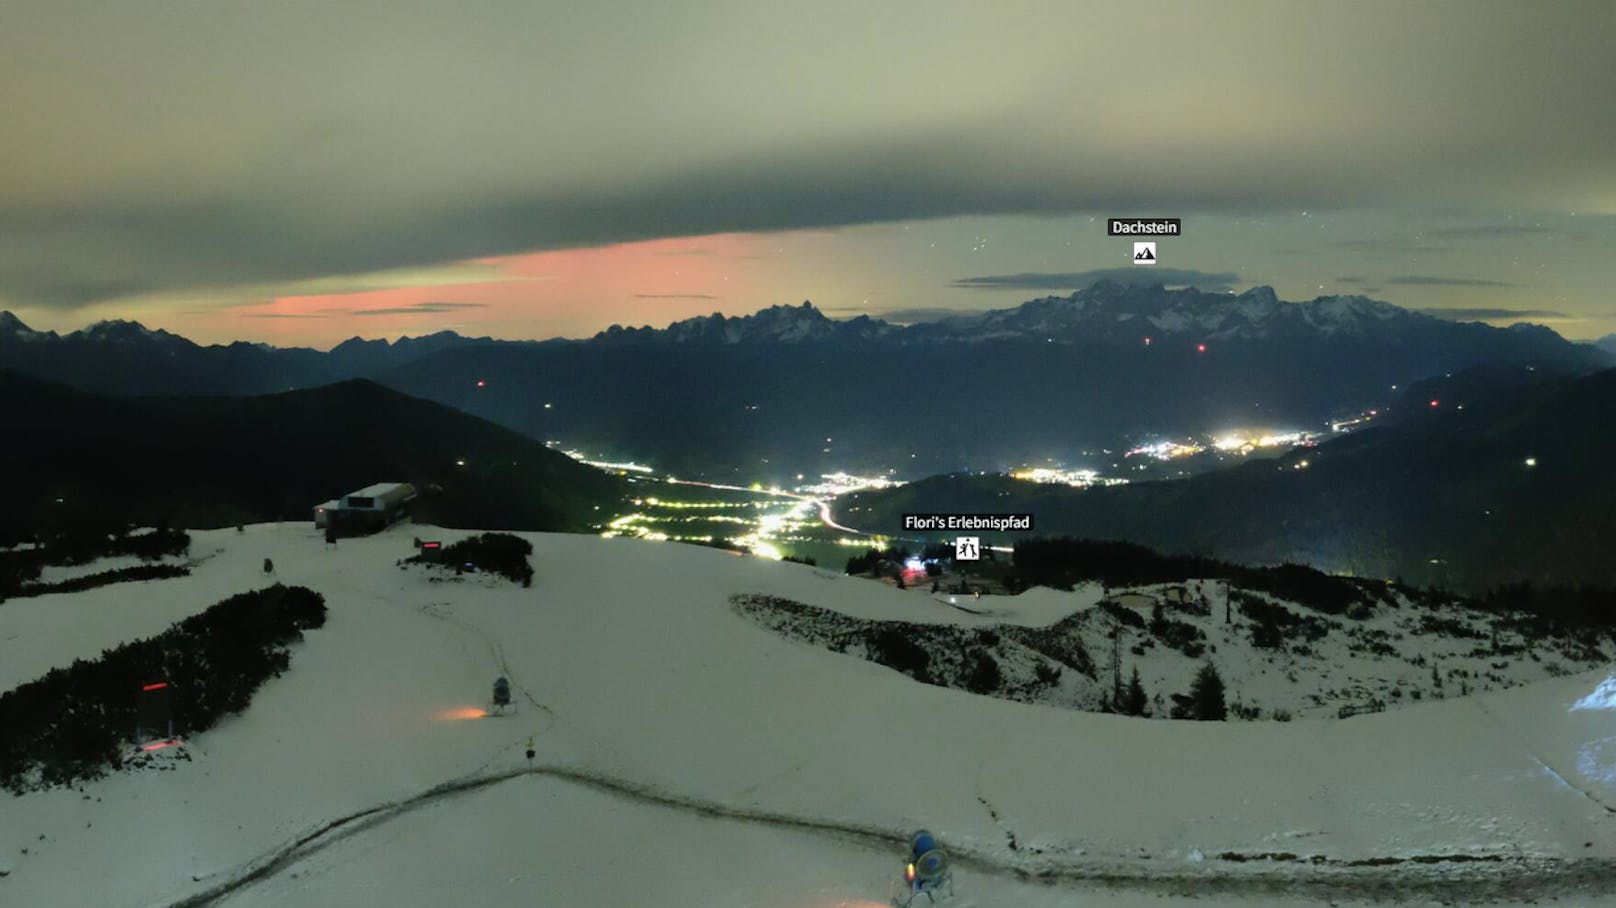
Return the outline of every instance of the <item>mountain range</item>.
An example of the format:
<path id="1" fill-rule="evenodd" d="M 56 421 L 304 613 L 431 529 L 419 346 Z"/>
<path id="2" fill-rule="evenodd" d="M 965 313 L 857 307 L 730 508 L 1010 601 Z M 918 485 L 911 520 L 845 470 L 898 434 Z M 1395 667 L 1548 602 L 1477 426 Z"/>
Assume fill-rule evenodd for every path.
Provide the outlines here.
<path id="1" fill-rule="evenodd" d="M 452 348 L 418 359 L 376 377 L 389 386 L 473 412 L 537 438 L 554 439 L 709 479 L 790 482 L 794 476 L 843 469 L 887 471 L 910 477 L 963 469 L 990 469 L 1053 458 L 1071 463 L 1083 451 L 1114 447 L 1133 439 L 1207 433 L 1239 427 L 1316 428 L 1338 413 L 1391 405 L 1409 382 L 1484 364 L 1533 367 L 1545 374 L 1580 374 L 1610 362 L 1608 354 L 1532 325 L 1502 328 L 1451 322 L 1359 297 L 1326 297 L 1303 303 L 1283 302 L 1267 287 L 1236 295 L 1101 283 L 1068 296 L 1035 300 L 1014 308 L 902 327 L 869 317 L 836 321 L 807 304 L 728 318 L 717 315 L 678 322 L 663 330 L 616 328 L 581 342 Z"/>
<path id="2" fill-rule="evenodd" d="M 1609 468 L 1608 453 L 1616 443 L 1616 368 L 1580 377 L 1503 381 L 1495 370 L 1432 380 L 1410 392 L 1442 404 L 1411 408 L 1403 420 L 1265 460 L 1181 480 L 1083 489 L 1018 481 L 1002 475 L 937 476 L 888 491 L 857 493 L 836 501 L 836 520 L 867 531 L 899 534 L 902 514 L 913 512 L 1032 513 L 1036 534 L 1124 540 L 1178 552 L 1260 563 L 1301 562 L 1326 570 L 1476 591 L 1513 581 L 1616 584 L 1616 559 L 1611 559 L 1610 540 L 1616 537 L 1616 476 Z"/>
<path id="3" fill-rule="evenodd" d="M 356 377 L 364 377 L 433 352 L 455 346 L 497 343 L 486 338 L 467 338 L 448 331 L 393 342 L 352 338 L 325 352 L 307 348 L 280 348 L 261 343 L 236 342 L 226 345 L 199 345 L 181 336 L 126 320 L 101 321 L 67 334 L 32 330 L 11 312 L 0 312 L 0 369 L 53 381 L 84 391 L 119 396 L 175 394 L 252 395 L 314 387 Z"/>
<path id="4" fill-rule="evenodd" d="M 1547 373 L 1583 373 L 1611 361 L 1610 354 L 1530 324 L 1502 328 L 1448 321 L 1362 297 L 1325 297 L 1293 304 L 1262 286 L 1237 295 L 1102 281 L 1068 296 L 1037 299 L 1016 307 L 902 326 L 866 316 L 834 321 L 807 302 L 730 318 L 719 314 L 677 321 L 665 329 L 615 327 L 583 340 L 501 341 L 444 333 L 393 342 L 350 340 L 325 353 L 241 343 L 206 347 L 129 322 L 104 322 L 65 336 L 31 331 L 12 316 L 0 317 L 0 367 L 107 394 L 261 394 L 361 377 L 480 416 L 540 440 L 555 439 L 603 456 L 639 459 L 694 477 L 774 481 L 835 469 L 888 470 L 907 475 L 1008 465 L 1124 443 L 1128 438 L 1208 432 L 1239 426 L 1313 428 L 1338 412 L 1387 404 L 1402 384 L 1482 364 L 1531 365 Z"/>

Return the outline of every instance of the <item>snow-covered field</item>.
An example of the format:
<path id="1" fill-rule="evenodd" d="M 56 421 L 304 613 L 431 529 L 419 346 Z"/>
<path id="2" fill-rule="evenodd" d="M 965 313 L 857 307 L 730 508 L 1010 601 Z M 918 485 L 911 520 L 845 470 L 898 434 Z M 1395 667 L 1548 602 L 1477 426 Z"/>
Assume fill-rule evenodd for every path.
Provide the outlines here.
<path id="1" fill-rule="evenodd" d="M 761 593 L 867 618 L 982 626 L 1003 622 L 855 578 L 693 546 L 535 533 L 532 589 L 477 576 L 433 582 L 423 570 L 397 568 L 414 534 L 453 540 L 463 533 L 405 527 L 328 550 L 312 528 L 292 524 L 193 534 L 193 576 L 0 604 L 0 690 L 127 640 L 151 635 L 231 594 L 265 584 L 261 560 L 273 557 L 277 579 L 324 593 L 330 619 L 293 650 L 291 671 L 265 685 L 247 712 L 186 743 L 192 761 L 0 802 L 0 905 L 36 906 L 223 904 L 258 905 L 543 905 L 860 906 L 885 903 L 907 829 L 927 825 L 956 856 L 957 906 L 1338 904 L 1396 899 L 1474 904 L 1533 898 L 1616 905 L 1616 716 L 1612 709 L 1570 709 L 1605 679 L 1603 670 L 1346 720 L 1245 723 L 1154 722 L 1010 702 L 917 683 L 876 664 L 782 638 L 733 609 L 731 595 Z M 519 712 L 478 718 L 496 675 L 512 678 Z M 1029 624 L 1059 615 L 1054 593 L 1027 600 Z M 538 754 L 531 773 L 521 752 L 531 734 Z"/>

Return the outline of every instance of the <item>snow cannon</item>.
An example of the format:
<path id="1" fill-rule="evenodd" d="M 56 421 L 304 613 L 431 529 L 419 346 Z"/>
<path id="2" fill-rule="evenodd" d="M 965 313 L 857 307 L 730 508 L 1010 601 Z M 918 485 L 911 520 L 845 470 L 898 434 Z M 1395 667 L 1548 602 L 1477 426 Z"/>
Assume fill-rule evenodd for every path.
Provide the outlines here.
<path id="1" fill-rule="evenodd" d="M 509 684 L 508 680 L 504 677 L 498 677 L 494 683 L 493 688 L 491 712 L 500 712 L 512 703 Z"/>
<path id="2" fill-rule="evenodd" d="M 934 836 L 928 830 L 918 830 L 911 836 L 910 851 L 905 864 L 901 894 L 895 895 L 892 901 L 895 908 L 908 908 L 920 894 L 925 894 L 929 902 L 935 903 L 938 893 L 946 891 L 947 896 L 953 895 L 952 876 L 946 853 L 937 846 Z"/>

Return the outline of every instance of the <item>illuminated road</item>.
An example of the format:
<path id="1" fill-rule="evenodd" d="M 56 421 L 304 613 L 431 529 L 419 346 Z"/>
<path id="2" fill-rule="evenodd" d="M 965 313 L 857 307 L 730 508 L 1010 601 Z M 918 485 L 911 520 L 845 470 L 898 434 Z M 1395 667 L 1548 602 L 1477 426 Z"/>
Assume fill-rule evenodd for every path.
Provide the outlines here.
<path id="1" fill-rule="evenodd" d="M 822 523 L 829 528 L 856 535 L 865 536 L 870 535 L 863 532 L 840 524 L 834 521 L 830 508 L 830 502 L 825 500 L 818 500 L 818 504 Z"/>
<path id="2" fill-rule="evenodd" d="M 872 535 L 837 523 L 832 517 L 829 500 L 807 496 L 776 489 L 763 489 L 668 478 L 668 484 L 690 485 L 722 490 L 737 491 L 768 495 L 796 500 L 814 502 L 818 507 L 821 521 L 827 528 L 862 537 L 868 537 Z"/>

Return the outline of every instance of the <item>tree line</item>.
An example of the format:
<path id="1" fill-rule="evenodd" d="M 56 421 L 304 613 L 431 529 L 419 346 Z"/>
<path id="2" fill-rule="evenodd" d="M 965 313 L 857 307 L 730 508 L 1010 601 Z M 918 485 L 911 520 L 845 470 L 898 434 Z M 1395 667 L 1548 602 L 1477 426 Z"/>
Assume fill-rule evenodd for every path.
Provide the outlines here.
<path id="1" fill-rule="evenodd" d="M 289 647 L 308 630 L 323 626 L 327 614 L 323 597 L 308 588 L 278 585 L 230 597 L 154 636 L 108 649 L 95 660 L 81 660 L 0 695 L 0 786 L 17 794 L 36 786 L 50 787 L 99 777 L 124 765 L 140 720 L 142 688 L 155 683 L 168 684 L 174 733 L 183 737 L 209 729 L 226 716 L 243 712 L 262 683 L 285 672 L 290 664 Z"/>

